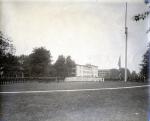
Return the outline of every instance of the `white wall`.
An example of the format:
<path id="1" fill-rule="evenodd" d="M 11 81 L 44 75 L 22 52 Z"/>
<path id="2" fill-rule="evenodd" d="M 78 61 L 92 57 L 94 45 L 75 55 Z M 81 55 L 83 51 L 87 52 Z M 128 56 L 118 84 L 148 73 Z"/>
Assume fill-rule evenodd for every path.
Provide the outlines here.
<path id="1" fill-rule="evenodd" d="M 90 65 L 92 66 L 80 65 L 76 65 L 76 76 L 87 77 L 98 77 L 98 67 L 94 66 Z"/>

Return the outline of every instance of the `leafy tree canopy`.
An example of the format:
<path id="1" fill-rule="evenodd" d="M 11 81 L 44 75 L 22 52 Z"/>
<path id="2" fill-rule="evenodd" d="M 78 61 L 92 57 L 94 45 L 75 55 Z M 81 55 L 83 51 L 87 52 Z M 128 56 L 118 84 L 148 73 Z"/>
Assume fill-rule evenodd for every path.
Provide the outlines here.
<path id="1" fill-rule="evenodd" d="M 64 77 L 73 76 L 73 72 L 75 67 L 75 63 L 71 58 L 71 56 L 69 56 L 66 58 L 62 55 L 60 55 L 56 61 L 54 65 L 55 71 L 56 69 L 57 76 Z"/>
<path id="2" fill-rule="evenodd" d="M 148 72 L 149 74 L 149 64 L 150 60 L 149 62 L 150 50 L 150 45 L 149 43 L 148 49 L 143 56 L 143 59 L 141 65 L 140 63 L 141 68 L 140 73 L 141 77 L 145 78 L 143 79 L 148 79 L 148 74 L 149 76 Z"/>
<path id="3" fill-rule="evenodd" d="M 31 54 L 29 56 L 29 66 L 31 67 L 30 74 L 33 76 L 47 76 L 49 72 L 48 73 L 48 68 L 51 63 L 51 55 L 50 51 L 47 50 L 43 47 L 39 47 L 41 48 L 35 48 Z"/>
<path id="4" fill-rule="evenodd" d="M 12 41 L 6 37 L 6 34 L 5 36 L 1 30 L 0 32 L 0 73 L 1 77 L 3 74 L 3 76 L 7 73 L 11 71 L 13 72 L 14 71 L 18 70 L 18 64 L 17 57 L 13 55 L 15 51 L 15 49 L 12 43 L 11 43 Z"/>
<path id="5" fill-rule="evenodd" d="M 71 58 L 71 56 L 68 56 L 66 59 L 66 72 L 67 72 L 66 76 L 74 76 L 74 71 L 76 63 L 75 65 L 75 63 Z"/>
<path id="6" fill-rule="evenodd" d="M 150 12 L 150 6 L 148 6 L 148 10 L 142 13 L 138 13 L 137 15 L 133 16 L 133 20 L 137 21 L 135 22 L 142 20 L 144 20 L 149 16 Z M 145 0 L 145 4 L 149 4 L 150 1 L 146 0 Z M 147 34 L 148 32 L 149 34 L 150 28 L 146 31 Z"/>
<path id="7" fill-rule="evenodd" d="M 64 56 L 63 55 L 59 55 L 61 56 L 58 56 L 58 58 L 55 63 L 54 66 L 56 70 L 57 76 L 65 77 L 66 75 L 66 70 L 65 61 L 66 61 Z"/>

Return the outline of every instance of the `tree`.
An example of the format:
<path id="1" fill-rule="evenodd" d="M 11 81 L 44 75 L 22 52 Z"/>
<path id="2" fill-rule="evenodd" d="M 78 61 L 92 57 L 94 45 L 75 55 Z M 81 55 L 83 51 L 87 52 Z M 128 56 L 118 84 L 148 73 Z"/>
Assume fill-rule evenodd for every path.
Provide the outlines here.
<path id="1" fill-rule="evenodd" d="M 0 33 L 0 75 L 3 76 L 11 72 L 12 73 L 14 71 L 18 70 L 17 67 L 18 69 L 17 65 L 18 67 L 17 57 L 13 55 L 13 54 L 15 50 L 15 49 L 12 43 L 11 43 L 12 41 L 6 37 L 7 36 L 3 34 L 1 30 Z"/>
<path id="2" fill-rule="evenodd" d="M 147 80 L 148 79 L 149 71 L 149 56 L 150 52 L 149 54 L 150 48 L 150 43 L 148 46 L 148 50 L 146 52 L 143 56 L 143 59 L 141 65 L 140 63 L 141 68 L 140 73 L 140 78 L 144 80 Z M 148 5 L 148 10 L 143 13 L 139 14 L 134 16 L 134 20 L 136 21 L 143 20 L 149 16 L 150 14 L 150 5 L 149 7 L 150 1 L 149 0 L 145 0 L 145 4 Z M 149 28 L 146 33 L 149 33 L 150 32 L 150 28 Z"/>
<path id="3" fill-rule="evenodd" d="M 39 47 L 41 48 L 35 48 L 31 54 L 30 53 L 29 58 L 30 74 L 32 76 L 48 76 L 49 72 L 49 66 L 51 63 L 51 55 L 50 51 L 47 50 L 43 47 Z"/>
<path id="4" fill-rule="evenodd" d="M 66 61 L 64 56 L 63 55 L 59 55 L 61 56 L 58 56 L 58 58 L 55 63 L 54 66 L 54 67 L 56 70 L 56 75 L 60 77 L 66 77 L 66 68 L 65 61 Z"/>
<path id="5" fill-rule="evenodd" d="M 5 60 L 8 53 L 9 54 L 13 54 L 13 51 L 12 50 L 14 49 L 12 45 L 10 40 L 1 32 L 3 31 L 0 31 L 0 60 L 1 64 L 0 62 L 0 68 L 3 68 L 4 64 L 6 64 Z"/>
<path id="6" fill-rule="evenodd" d="M 58 58 L 55 63 L 54 66 L 54 68 L 56 72 L 55 71 L 56 76 L 61 77 L 65 77 L 74 76 L 73 73 L 75 69 L 75 63 L 71 58 L 71 56 L 68 56 L 66 59 L 63 55 L 59 55 L 61 56 L 58 56 Z"/>
<path id="7" fill-rule="evenodd" d="M 8 53 L 13 54 L 15 49 L 13 46 L 12 42 L 11 44 L 12 41 L 7 37 L 5 37 L 7 36 L 3 34 L 1 30 L 0 32 L 0 57 L 3 56 L 4 56 Z"/>
<path id="8" fill-rule="evenodd" d="M 140 77 L 143 77 L 144 81 L 146 79 L 148 79 L 149 71 L 149 63 L 150 49 L 150 43 L 148 49 L 143 56 L 143 59 L 141 65 L 140 63 L 141 68 L 140 73 Z"/>
<path id="9" fill-rule="evenodd" d="M 110 72 L 110 79 L 121 80 L 123 80 L 125 75 L 124 72 L 125 72 L 125 68 L 120 68 L 119 70 L 117 69 L 111 69 Z M 129 79 L 131 75 L 130 76 L 130 72 L 128 68 L 127 71 L 128 79 Z"/>
<path id="10" fill-rule="evenodd" d="M 114 80 L 119 79 L 119 70 L 117 69 L 110 69 L 110 79 L 116 79 Z"/>
<path id="11" fill-rule="evenodd" d="M 69 76 L 67 77 L 72 76 L 73 76 L 73 73 L 75 69 L 75 63 L 71 58 L 71 56 L 68 56 L 66 59 L 66 74 L 67 72 L 66 76 Z"/>
<path id="12" fill-rule="evenodd" d="M 125 68 L 121 68 L 120 71 L 121 75 L 121 79 L 124 79 L 125 75 Z M 131 75 L 130 71 L 131 70 L 127 69 L 127 78 L 130 79 Z"/>
<path id="13" fill-rule="evenodd" d="M 132 71 L 131 76 L 131 80 L 135 80 L 133 81 L 138 80 L 138 73 L 137 75 L 136 71 Z"/>
<path id="14" fill-rule="evenodd" d="M 30 65 L 30 60 L 28 59 L 30 59 L 28 55 L 21 55 L 18 57 L 18 61 L 20 65 L 20 69 L 21 68 L 24 75 L 25 76 L 30 76 L 30 71 L 31 69 L 29 63 Z"/>
<path id="15" fill-rule="evenodd" d="M 57 72 L 54 65 L 49 65 L 49 76 L 54 77 L 58 76 L 57 75 Z"/>
<path id="16" fill-rule="evenodd" d="M 5 59 L 5 64 L 3 70 L 3 76 L 20 76 L 21 74 L 21 70 L 18 60 L 17 56 L 15 56 L 9 53 L 5 56 L 4 61 Z"/>
<path id="17" fill-rule="evenodd" d="M 148 10 L 142 13 L 140 13 L 134 16 L 133 19 L 134 20 L 137 22 L 137 21 L 144 20 L 149 16 L 150 12 L 150 6 L 148 6 Z M 146 5 L 150 3 L 149 2 L 148 0 L 145 0 L 145 3 Z M 150 29 L 150 28 L 145 32 L 148 33 L 149 33 Z"/>

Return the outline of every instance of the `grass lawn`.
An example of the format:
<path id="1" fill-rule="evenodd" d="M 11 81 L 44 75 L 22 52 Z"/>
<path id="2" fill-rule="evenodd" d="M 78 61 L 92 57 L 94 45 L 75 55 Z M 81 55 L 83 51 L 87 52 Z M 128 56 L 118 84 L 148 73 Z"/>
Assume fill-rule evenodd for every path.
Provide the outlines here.
<path id="1" fill-rule="evenodd" d="M 147 116 L 148 112 L 148 99 L 149 95 L 148 91 L 148 87 L 144 87 L 142 88 L 121 89 L 115 90 L 102 90 L 78 92 L 60 92 L 46 93 L 14 94 L 0 94 L 1 100 L 0 121 L 149 121 Z M 37 90 L 35 91 L 44 90 L 49 90 L 84 89 L 91 89 L 115 87 L 134 86 L 140 85 L 144 85 L 147 83 L 126 82 L 128 83 L 120 82 L 116 82 L 110 81 L 108 82 L 78 82 L 44 83 L 29 83 L 6 85 L 1 86 L 1 91 L 22 91 Z"/>

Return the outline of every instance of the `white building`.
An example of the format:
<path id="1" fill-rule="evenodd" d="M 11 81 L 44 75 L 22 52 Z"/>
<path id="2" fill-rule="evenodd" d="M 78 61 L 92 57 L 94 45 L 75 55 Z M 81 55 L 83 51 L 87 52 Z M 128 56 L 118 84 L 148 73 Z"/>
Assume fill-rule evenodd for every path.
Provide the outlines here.
<path id="1" fill-rule="evenodd" d="M 83 65 L 78 65 L 77 63 L 75 71 L 75 76 L 80 77 L 98 77 L 98 66 L 90 65 L 91 64 Z"/>
<path id="2" fill-rule="evenodd" d="M 110 73 L 111 73 L 110 69 L 100 69 L 102 70 L 98 70 L 98 77 L 103 78 L 110 78 Z"/>
<path id="3" fill-rule="evenodd" d="M 81 65 L 77 64 L 75 67 L 75 68 L 72 69 L 72 77 L 67 77 L 66 76 L 65 81 L 104 81 L 104 79 L 103 78 L 99 78 L 98 75 L 98 66 L 96 66 L 89 64 L 85 65 Z"/>

